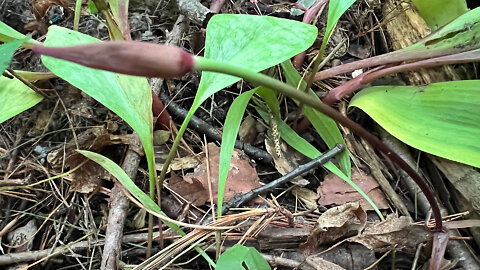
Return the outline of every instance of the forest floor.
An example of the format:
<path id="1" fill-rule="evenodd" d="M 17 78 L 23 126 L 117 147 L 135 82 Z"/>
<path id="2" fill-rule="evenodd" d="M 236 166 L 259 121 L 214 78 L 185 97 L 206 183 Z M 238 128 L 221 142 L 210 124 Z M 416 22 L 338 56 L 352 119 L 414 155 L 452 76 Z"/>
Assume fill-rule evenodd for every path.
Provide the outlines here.
<path id="1" fill-rule="evenodd" d="M 95 269 L 132 268 L 146 262 L 148 214 L 136 205 L 109 173 L 91 161 L 73 173 L 69 171 L 87 161 L 74 151 L 82 149 L 98 152 L 133 171 L 134 181 L 147 194 L 149 189 L 147 162 L 143 156 L 129 168 L 125 163 L 133 130 L 119 117 L 98 102 L 64 80 L 55 77 L 34 82 L 35 86 L 43 90 L 46 98 L 34 107 L 0 124 L 0 269 Z M 423 224 L 430 218 L 429 205 L 424 205 L 416 187 L 408 184 L 403 173 L 362 139 L 353 135 L 347 128 L 340 127 L 352 160 L 352 180 L 365 191 L 392 224 L 385 225 L 369 204 L 350 186 L 323 168 L 311 170 L 237 208 L 232 209 L 225 215 L 233 220 L 229 225 L 243 225 L 222 232 L 221 250 L 225 250 L 237 243 L 256 248 L 274 269 L 417 269 L 426 264 L 430 253 L 428 243 L 429 231 Z M 209 193 L 208 180 L 218 172 L 220 137 L 229 107 L 239 94 L 254 87 L 249 82 L 238 82 L 207 99 L 197 111 L 174 160 L 161 197 L 162 210 L 172 219 L 185 223 L 203 225 L 216 213 L 210 200 L 216 197 L 215 185 Z M 231 164 L 239 173 L 229 175 L 225 202 L 235 195 L 263 185 L 287 174 L 310 160 L 276 137 L 277 124 L 260 117 L 255 102 L 250 102 L 240 128 L 239 141 Z M 341 18 L 326 50 L 330 58 L 325 68 L 390 52 L 393 48 L 383 4 L 368 0 L 356 2 Z M 129 18 L 132 40 L 177 45 L 192 53 L 202 55 L 205 41 L 205 30 L 201 22 L 181 15 L 175 1 L 130 1 Z M 409 148 L 388 134 L 361 110 L 347 110 L 349 98 L 340 101 L 335 107 L 390 145 L 424 174 L 444 205 L 444 216 L 466 219 L 470 201 L 459 203 L 458 190 L 439 165 L 443 163 L 413 148 Z M 60 0 L 2 0 L 0 4 L 0 20 L 20 32 L 43 42 L 48 25 L 56 25 L 72 29 L 74 1 Z M 208 263 L 185 241 L 163 224 L 155 220 L 153 252 L 156 263 L 140 269 L 159 269 L 161 265 L 173 269 L 210 269 Z M 164 104 L 178 129 L 194 99 L 201 74 L 195 73 L 179 79 L 169 80 L 148 79 Z M 266 15 L 302 21 L 302 13 L 294 13 L 291 3 L 272 0 L 246 1 L 226 1 L 220 13 Z M 480 232 L 466 229 L 454 232 L 454 249 L 462 251 L 473 269 L 480 269 L 473 264 L 479 255 Z M 91 13 L 85 1 L 78 31 L 102 40 L 109 40 L 105 16 Z M 159 173 L 172 144 L 176 129 L 164 131 L 158 124 L 154 133 L 156 165 Z M 18 50 L 11 64 L 13 70 L 48 72 L 38 57 L 28 50 Z M 301 75 L 318 52 L 326 23 L 328 7 L 314 20 L 321 33 L 298 68 Z M 312 89 L 320 96 L 356 75 L 348 73 L 315 83 Z M 308 126 L 300 133 L 303 138 L 322 152 L 330 150 L 315 129 Z M 211 257 L 215 257 L 215 233 L 202 231 L 201 236 L 192 237 Z M 293 101 L 280 96 L 281 116 L 289 125 L 295 119 L 297 106 Z M 401 74 L 381 79 L 372 84 L 406 85 L 409 74 Z M 447 252 L 448 267 L 465 267 L 465 258 Z M 395 204 L 378 183 L 383 178 L 400 200 Z M 266 74 L 282 78 L 281 68 L 273 67 Z M 192 234 L 202 230 L 181 225 L 185 232 Z M 118 233 L 117 240 L 106 240 L 106 234 Z M 371 230 L 369 236 L 361 232 L 366 225 Z M 473 67 L 469 78 L 479 78 Z M 473 169 L 472 177 L 477 177 L 479 172 Z M 477 219 L 478 212 L 467 217 Z M 167 254 L 163 246 L 172 248 Z M 211 1 L 201 1 L 207 7 Z M 159 223 L 164 231 L 159 234 Z M 120 238 L 121 246 L 114 245 Z M 403 12 L 409 8 L 398 7 Z"/>

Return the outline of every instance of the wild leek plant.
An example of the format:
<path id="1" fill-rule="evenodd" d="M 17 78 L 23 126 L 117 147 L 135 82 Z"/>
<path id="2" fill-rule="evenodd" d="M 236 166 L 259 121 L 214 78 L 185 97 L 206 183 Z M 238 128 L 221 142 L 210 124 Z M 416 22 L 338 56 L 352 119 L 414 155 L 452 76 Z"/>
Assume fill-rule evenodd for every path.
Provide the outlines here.
<path id="1" fill-rule="evenodd" d="M 307 94 L 274 78 L 241 67 L 219 62 L 189 54 L 179 48 L 153 44 L 144 44 L 140 42 L 117 41 L 115 42 L 107 42 L 67 47 L 45 47 L 41 45 L 34 46 L 32 50 L 38 53 L 81 64 L 90 67 L 120 73 L 141 76 L 157 76 L 180 77 L 189 71 L 206 71 L 222 73 L 238 77 L 276 91 L 301 102 L 332 118 L 366 140 L 379 151 L 386 155 L 409 175 L 419 186 L 431 204 L 436 223 L 435 231 L 442 231 L 442 221 L 440 211 L 430 190 L 418 173 L 413 169 L 400 157 L 386 145 L 358 124 L 347 118 L 334 109 L 318 100 L 314 100 Z M 85 53 L 89 51 L 94 51 L 96 55 L 108 54 L 115 55 L 116 61 L 110 62 L 96 58 L 85 60 Z M 167 165 L 173 157 L 182 135 L 186 127 L 180 129 L 166 162 Z M 167 168 L 163 168 L 159 181 L 163 181 L 166 174 Z M 124 63 L 121 67 L 118 63 Z"/>

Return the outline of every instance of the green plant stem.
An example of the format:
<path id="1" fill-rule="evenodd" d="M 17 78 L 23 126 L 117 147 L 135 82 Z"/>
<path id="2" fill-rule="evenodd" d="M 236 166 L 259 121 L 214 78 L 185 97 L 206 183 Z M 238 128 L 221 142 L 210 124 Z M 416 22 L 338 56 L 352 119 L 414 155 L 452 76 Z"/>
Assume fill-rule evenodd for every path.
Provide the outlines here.
<path id="1" fill-rule="evenodd" d="M 78 31 L 79 27 L 79 22 L 80 18 L 81 8 L 82 0 L 76 0 L 75 6 L 74 23 L 73 29 L 74 31 Z"/>
<path id="2" fill-rule="evenodd" d="M 368 141 L 374 148 L 383 153 L 407 173 L 417 184 L 425 195 L 431 206 L 435 219 L 435 231 L 443 231 L 442 219 L 440 211 L 435 199 L 430 190 L 421 177 L 406 162 L 387 146 L 357 123 L 345 117 L 339 112 L 320 101 L 313 99 L 306 93 L 275 79 L 260 73 L 253 72 L 247 69 L 225 63 L 221 63 L 201 57 L 195 57 L 195 70 L 202 71 L 218 72 L 242 78 L 246 80 L 271 89 L 291 98 L 299 101 L 311 107 L 328 116 L 337 122 L 348 128 L 361 137 Z M 184 129 L 179 131 L 175 141 L 178 141 L 175 147 L 177 146 Z M 171 162 L 168 159 L 166 162 Z M 162 170 L 163 173 L 167 170 Z M 184 121 L 185 129 L 186 125 Z"/>
<path id="3" fill-rule="evenodd" d="M 328 39 L 324 38 L 320 49 L 315 60 L 312 68 L 310 74 L 307 79 L 307 84 L 305 90 L 304 88 L 305 93 L 308 93 L 309 89 L 312 87 L 315 75 L 318 71 L 319 67 L 322 62 L 323 57 Z M 304 102 L 299 102 L 295 121 L 294 122 L 296 128 L 296 124 L 300 115 L 303 110 Z"/>
<path id="4" fill-rule="evenodd" d="M 162 188 L 169 166 L 174 157 L 176 153 L 177 148 L 188 125 L 188 123 L 195 112 L 189 111 L 186 116 L 184 121 L 182 125 L 178 131 L 172 146 L 163 166 L 160 174 L 158 178 L 159 186 Z"/>
<path id="5" fill-rule="evenodd" d="M 156 175 L 155 162 L 154 158 L 147 158 L 149 173 L 149 197 L 153 200 L 151 201 L 155 201 L 156 179 L 157 179 Z M 150 212 L 148 215 L 148 229 L 147 244 L 146 257 L 149 258 L 151 254 L 153 238 L 153 216 Z M 160 194 L 159 192 L 158 199 L 160 203 Z M 153 147 L 150 152 L 153 153 Z M 163 230 L 159 227 L 159 231 Z"/>

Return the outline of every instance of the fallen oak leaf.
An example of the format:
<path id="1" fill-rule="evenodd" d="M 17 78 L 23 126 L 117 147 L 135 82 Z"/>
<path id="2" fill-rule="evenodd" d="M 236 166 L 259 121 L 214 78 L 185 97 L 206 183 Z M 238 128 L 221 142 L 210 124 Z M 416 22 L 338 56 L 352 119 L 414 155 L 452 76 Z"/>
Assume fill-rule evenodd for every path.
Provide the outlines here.
<path id="1" fill-rule="evenodd" d="M 371 206 L 354 188 L 337 176 L 331 173 L 325 177 L 325 178 L 318 188 L 317 191 L 319 197 L 318 204 L 324 206 L 335 206 L 344 204 L 350 202 L 354 202 L 358 201 L 364 210 L 374 210 Z M 351 180 L 372 199 L 379 209 L 388 209 L 389 207 L 388 203 L 383 193 L 379 188 L 377 181 L 370 176 L 356 169 L 352 170 Z"/>
<path id="2" fill-rule="evenodd" d="M 208 163 L 210 166 L 210 179 L 208 179 L 207 170 L 207 162 L 205 156 L 201 163 L 195 168 L 193 173 L 186 174 L 183 180 L 174 179 L 174 185 L 169 184 L 170 188 L 185 198 L 191 203 L 197 206 L 203 205 L 210 197 L 208 191 L 208 181 L 211 182 L 213 199 L 216 203 L 218 194 L 218 178 L 219 170 L 218 166 L 220 157 L 220 148 L 213 143 L 208 143 L 208 148 L 209 158 Z M 235 149 L 233 153 L 225 187 L 224 196 L 224 201 L 228 201 L 236 194 L 241 193 L 245 193 L 259 186 L 259 180 L 258 175 L 254 167 L 250 164 L 249 159 L 242 151 Z"/>

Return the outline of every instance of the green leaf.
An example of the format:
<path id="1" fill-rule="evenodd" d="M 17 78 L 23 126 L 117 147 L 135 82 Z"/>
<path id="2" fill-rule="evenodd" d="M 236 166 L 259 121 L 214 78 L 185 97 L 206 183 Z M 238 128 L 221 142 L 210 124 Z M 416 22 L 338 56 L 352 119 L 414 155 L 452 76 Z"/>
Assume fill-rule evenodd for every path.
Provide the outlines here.
<path id="1" fill-rule="evenodd" d="M 205 58 L 242 67 L 258 72 L 282 62 L 307 49 L 314 41 L 317 35 L 317 30 L 315 26 L 295 21 L 266 16 L 220 14 L 212 17 L 206 29 Z M 237 77 L 212 72 L 203 72 L 199 87 L 192 107 L 195 111 L 209 96 L 241 79 Z"/>
<path id="2" fill-rule="evenodd" d="M 205 51 L 205 57 L 223 63 L 227 63 L 245 68 L 258 72 L 282 62 L 307 49 L 315 41 L 317 34 L 317 30 L 314 26 L 294 21 L 272 17 L 261 16 L 220 14 L 212 17 L 207 27 Z M 240 78 L 215 72 L 203 72 L 199 87 L 193 103 L 179 131 L 177 136 L 181 136 L 186 129 L 189 121 L 200 105 L 210 96 L 222 89 L 240 80 Z"/>
<path id="3" fill-rule="evenodd" d="M 17 39 L 0 45 L 0 74 L 2 74 L 8 67 L 10 63 L 14 53 L 21 45 L 24 41 L 24 39 Z"/>
<path id="4" fill-rule="evenodd" d="M 247 247 L 237 244 L 232 247 L 228 249 L 220 256 L 218 260 L 216 270 L 245 270 L 245 267 L 242 265 L 246 265 L 248 270 L 267 270 L 271 269 L 268 263 L 256 249 L 252 247 Z"/>
<path id="5" fill-rule="evenodd" d="M 142 142 L 149 164 L 149 170 L 151 174 L 155 172 L 153 150 L 153 128 L 152 101 L 151 90 L 146 78 L 119 74 L 90 68 L 66 61 L 44 56 L 42 56 L 42 61 L 44 65 L 54 73 L 74 86 L 80 89 L 98 101 L 118 115 L 130 125 L 138 134 Z M 95 42 L 100 42 L 98 39 L 64 28 L 57 26 L 50 26 L 44 46 L 68 46 L 77 45 Z"/>
<path id="6" fill-rule="evenodd" d="M 329 6 L 327 24 L 325 32 L 322 43 L 322 47 L 321 51 L 323 52 L 330 37 L 337 23 L 340 18 L 345 12 L 356 0 L 330 0 L 329 2 Z"/>
<path id="7" fill-rule="evenodd" d="M 224 125 L 222 139 L 219 162 L 218 191 L 218 197 L 217 206 L 218 216 L 222 216 L 222 208 L 225 185 L 230 167 L 231 158 L 240 125 L 247 105 L 251 97 L 255 93 L 256 89 L 253 89 L 242 94 L 235 99 L 231 105 L 228 111 Z"/>
<path id="8" fill-rule="evenodd" d="M 448 23 L 468 11 L 467 5 L 465 0 L 413 0 L 414 3 L 423 19 L 424 19 L 429 27 L 433 30 L 435 30 Z"/>
<path id="9" fill-rule="evenodd" d="M 94 152 L 83 150 L 76 150 L 81 154 L 92 160 L 100 165 L 117 179 L 143 206 L 152 211 L 160 214 L 166 217 L 166 215 L 154 201 L 146 194 L 139 188 L 136 185 L 119 165 L 115 163 L 111 160 L 104 156 Z M 175 224 L 165 221 L 165 224 L 173 230 L 183 236 L 185 233 Z"/>
<path id="10" fill-rule="evenodd" d="M 463 14 L 450 23 L 441 28 L 424 39 L 408 47 L 395 52 L 391 53 L 390 57 L 395 54 L 393 61 L 397 61 L 408 56 L 412 55 L 415 57 L 409 57 L 406 60 L 418 57 L 426 58 L 461 52 L 468 51 L 480 48 L 480 22 L 478 18 L 480 17 L 480 6 Z"/>
<path id="11" fill-rule="evenodd" d="M 167 216 L 154 201 L 139 188 L 135 184 L 120 166 L 115 163 L 111 160 L 97 153 L 84 150 L 76 150 L 81 154 L 92 160 L 97 163 L 114 176 L 135 198 L 144 206 L 148 209 L 164 216 Z M 163 221 L 167 226 L 177 233 L 182 236 L 186 235 L 177 224 L 172 223 L 167 221 Z M 215 265 L 208 256 L 205 252 L 198 247 L 194 248 L 208 261 Z"/>
<path id="12" fill-rule="evenodd" d="M 380 86 L 364 89 L 353 98 L 350 104 L 363 110 L 386 130 L 403 142 L 413 147 L 432 154 L 480 168 L 480 147 L 477 142 L 480 137 L 480 115 L 477 110 L 480 103 L 480 81 L 476 80 L 437 83 L 427 86 Z"/>
<path id="13" fill-rule="evenodd" d="M 22 82 L 16 78 L 10 79 L 4 76 L 0 76 L 0 123 L 1 123 L 14 116 L 32 107 L 41 101 L 43 97 L 32 90 Z"/>
<path id="14" fill-rule="evenodd" d="M 98 10 L 94 2 L 95 1 L 89 0 L 87 3 L 89 9 L 92 14 L 98 14 Z"/>
<path id="15" fill-rule="evenodd" d="M 335 121 L 314 109 L 305 105 L 303 108 L 303 112 L 310 121 L 318 133 L 325 142 L 329 148 L 333 148 L 337 144 L 341 144 L 346 145 L 342 135 Z M 296 87 L 301 79 L 300 74 L 295 69 L 290 61 L 284 61 L 281 65 L 285 73 L 286 81 L 289 85 Z M 349 177 L 351 172 L 351 164 L 348 150 L 338 155 L 337 159 L 343 172 Z M 309 88 L 309 93 L 313 99 L 320 100 L 318 96 Z M 299 91 L 304 91 L 306 86 L 306 82 L 302 80 Z M 294 100 L 297 104 L 299 103 Z"/>
<path id="16" fill-rule="evenodd" d="M 0 41 L 7 42 L 17 39 L 24 39 L 28 37 L 15 30 L 6 24 L 0 21 Z"/>

